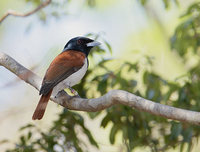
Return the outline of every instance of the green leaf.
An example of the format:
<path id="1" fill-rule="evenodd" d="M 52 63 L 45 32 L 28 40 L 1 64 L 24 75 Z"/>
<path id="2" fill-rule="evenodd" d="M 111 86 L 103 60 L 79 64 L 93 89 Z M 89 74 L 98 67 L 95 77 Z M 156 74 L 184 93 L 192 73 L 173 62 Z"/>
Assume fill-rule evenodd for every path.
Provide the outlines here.
<path id="1" fill-rule="evenodd" d="M 33 124 L 28 124 L 24 126 L 19 129 L 21 131 L 25 129 L 27 129 L 35 127 Z"/>
<path id="2" fill-rule="evenodd" d="M 107 114 L 103 119 L 101 123 L 101 125 L 104 129 L 108 124 L 110 120 L 111 122 L 110 118 L 111 120 L 110 115 Z"/>
<path id="3" fill-rule="evenodd" d="M 113 125 L 110 132 L 110 143 L 113 144 L 115 143 L 115 138 L 117 133 L 119 129 L 117 125 L 113 124 Z"/>
<path id="4" fill-rule="evenodd" d="M 87 128 L 83 127 L 84 131 L 88 138 L 91 144 L 98 148 L 99 148 L 98 144 L 97 143 L 93 137 L 90 132 Z"/>
<path id="5" fill-rule="evenodd" d="M 112 54 L 112 48 L 110 44 L 106 41 L 104 39 L 104 42 L 108 49 L 111 54 Z"/>
<path id="6" fill-rule="evenodd" d="M 32 132 L 29 131 L 28 134 L 28 141 L 32 136 Z"/>
<path id="7" fill-rule="evenodd" d="M 22 145 L 25 145 L 26 144 L 26 140 L 24 136 L 21 136 L 20 139 Z"/>
<path id="8" fill-rule="evenodd" d="M 143 5 L 145 5 L 147 2 L 147 0 L 137 0 Z"/>
<path id="9" fill-rule="evenodd" d="M 6 143 L 10 142 L 8 141 L 10 140 L 5 139 L 0 141 L 0 145 Z"/>
<path id="10" fill-rule="evenodd" d="M 177 122 L 172 121 L 171 132 L 170 136 L 171 134 L 171 140 L 173 140 L 177 139 L 180 134 L 181 134 L 182 130 L 182 125 L 179 123 L 175 123 Z"/>

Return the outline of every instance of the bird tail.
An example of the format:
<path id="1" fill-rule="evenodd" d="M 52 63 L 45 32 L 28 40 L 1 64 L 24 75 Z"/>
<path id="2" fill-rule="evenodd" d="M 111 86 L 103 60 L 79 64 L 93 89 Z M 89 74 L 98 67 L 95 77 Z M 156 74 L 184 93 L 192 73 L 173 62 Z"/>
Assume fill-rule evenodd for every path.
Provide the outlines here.
<path id="1" fill-rule="evenodd" d="M 39 119 L 38 120 L 42 119 L 42 118 L 44 114 L 49 100 L 52 93 L 52 90 L 54 89 L 51 89 L 48 94 L 44 95 L 42 95 L 36 108 L 32 117 L 33 120 Z"/>

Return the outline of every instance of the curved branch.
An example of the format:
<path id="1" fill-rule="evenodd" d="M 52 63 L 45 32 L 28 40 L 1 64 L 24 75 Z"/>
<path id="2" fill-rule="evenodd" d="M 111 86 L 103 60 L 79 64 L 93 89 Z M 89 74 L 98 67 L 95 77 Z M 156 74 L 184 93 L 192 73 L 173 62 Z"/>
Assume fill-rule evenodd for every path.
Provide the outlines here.
<path id="1" fill-rule="evenodd" d="M 144 111 L 155 115 L 164 117 L 170 119 L 181 121 L 193 124 L 200 125 L 200 112 L 196 112 L 182 109 L 169 106 L 157 103 L 154 102 L 135 95 L 131 93 L 121 90 L 114 90 L 110 91 L 106 94 L 105 95 L 98 98 L 90 99 L 85 99 L 77 97 L 72 97 L 63 91 L 56 96 L 56 98 L 51 96 L 51 100 L 59 104 L 64 107 L 72 110 L 76 110 L 92 112 L 99 111 L 110 107 L 116 104 L 121 104 L 126 105 L 132 107 L 141 111 Z M 35 74 L 20 64 L 12 58 L 9 56 L 5 54 L 0 52 L 0 64 L 9 70 L 27 83 L 28 83 L 34 87 L 38 90 L 39 90 L 41 82 L 41 78 L 40 78 Z"/>
<path id="2" fill-rule="evenodd" d="M 12 15 L 13 16 L 22 17 L 26 17 L 31 15 L 35 13 L 41 9 L 45 7 L 51 3 L 51 0 L 47 0 L 43 3 L 42 3 L 37 7 L 31 11 L 27 12 L 28 13 L 23 13 L 17 12 L 13 10 L 8 10 L 0 19 L 0 23 L 2 23 L 8 16 Z"/>

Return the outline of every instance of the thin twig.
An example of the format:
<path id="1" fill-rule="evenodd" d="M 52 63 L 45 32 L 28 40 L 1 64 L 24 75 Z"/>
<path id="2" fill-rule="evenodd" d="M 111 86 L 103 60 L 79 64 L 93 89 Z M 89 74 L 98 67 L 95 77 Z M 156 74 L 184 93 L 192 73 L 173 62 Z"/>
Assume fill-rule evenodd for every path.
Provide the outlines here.
<path id="1" fill-rule="evenodd" d="M 41 9 L 45 7 L 51 3 L 51 0 L 47 0 L 43 3 L 42 3 L 37 7 L 31 11 L 27 12 L 28 13 L 23 13 L 17 12 L 13 10 L 8 10 L 0 19 L 0 23 L 2 23 L 7 17 L 11 15 L 11 16 L 22 17 L 26 17 L 31 15 L 35 13 Z"/>

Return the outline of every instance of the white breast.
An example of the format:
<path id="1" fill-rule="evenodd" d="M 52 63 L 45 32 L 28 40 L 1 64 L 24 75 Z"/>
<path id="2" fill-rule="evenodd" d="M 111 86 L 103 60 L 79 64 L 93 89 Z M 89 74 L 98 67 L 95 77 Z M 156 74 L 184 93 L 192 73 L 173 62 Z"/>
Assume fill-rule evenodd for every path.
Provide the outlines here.
<path id="1" fill-rule="evenodd" d="M 58 92 L 69 87 L 69 86 L 71 87 L 75 85 L 82 79 L 86 72 L 88 67 L 88 62 L 86 57 L 84 63 L 84 64 L 78 71 L 74 73 L 64 80 L 55 86 L 53 90 L 53 93 L 52 93 L 54 96 L 57 95 Z"/>

